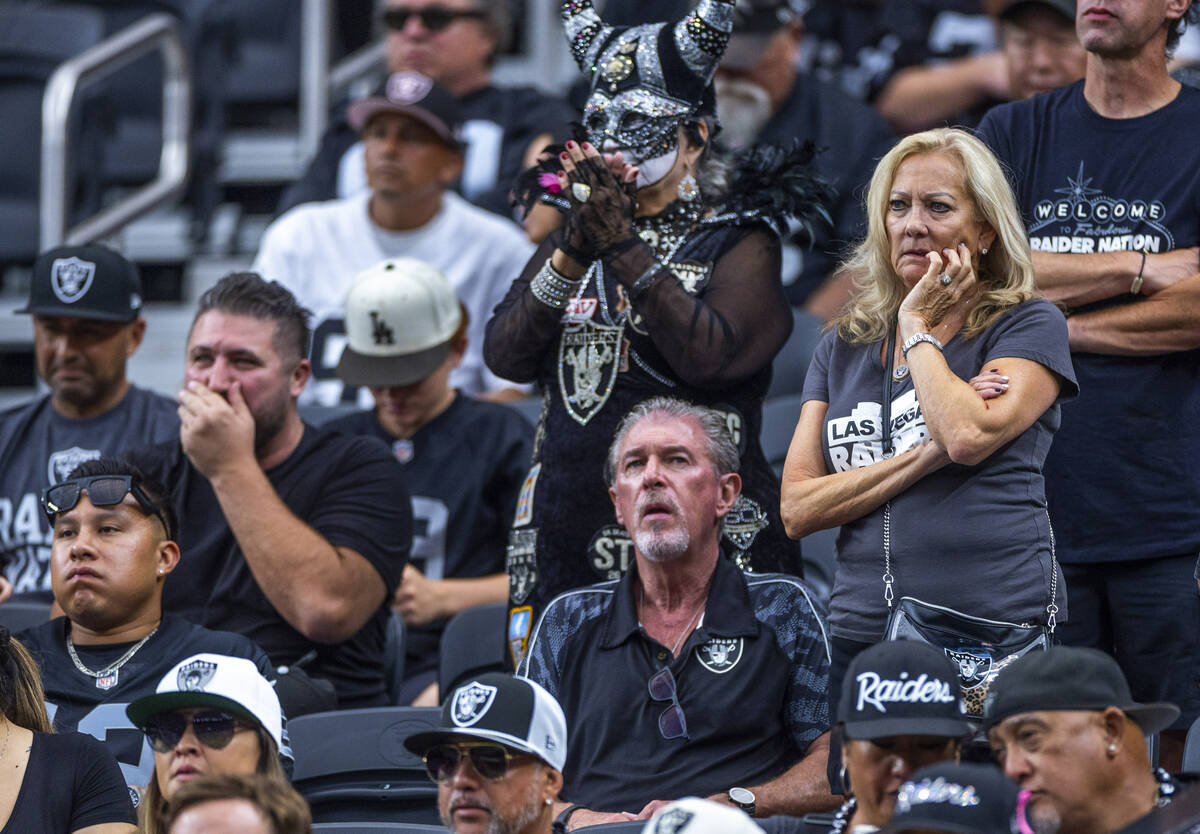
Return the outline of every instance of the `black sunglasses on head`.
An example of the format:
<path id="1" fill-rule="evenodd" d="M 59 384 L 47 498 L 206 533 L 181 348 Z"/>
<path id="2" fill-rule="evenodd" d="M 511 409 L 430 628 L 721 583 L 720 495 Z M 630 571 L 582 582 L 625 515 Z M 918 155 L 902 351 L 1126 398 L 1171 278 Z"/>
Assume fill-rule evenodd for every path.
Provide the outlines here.
<path id="1" fill-rule="evenodd" d="M 229 745 L 239 729 L 252 729 L 252 725 L 225 711 L 215 709 L 199 710 L 189 716 L 186 712 L 169 712 L 149 717 L 143 730 L 153 750 L 160 753 L 166 753 L 174 749 L 184 735 L 190 723 L 197 740 L 206 747 L 213 749 L 222 749 Z"/>
<path id="2" fill-rule="evenodd" d="M 473 768 L 482 777 L 490 781 L 496 781 L 504 777 L 512 765 L 514 757 L 523 754 L 515 754 L 501 744 L 491 742 L 439 744 L 426 751 L 423 760 L 429 777 L 436 782 L 449 781 L 457 770 L 464 754 L 468 757 Z"/>
<path id="3" fill-rule="evenodd" d="M 396 7 L 386 9 L 383 14 L 384 23 L 391 30 L 400 31 L 404 29 L 410 18 L 417 16 L 424 28 L 430 31 L 442 31 L 459 19 L 482 19 L 487 15 L 481 10 L 457 10 L 442 6 L 432 6 L 421 9 L 411 9 Z"/>
<path id="4" fill-rule="evenodd" d="M 43 509 L 52 527 L 57 515 L 70 511 L 76 506 L 82 493 L 86 489 L 90 502 L 95 506 L 113 506 L 121 503 L 126 494 L 132 495 L 145 515 L 158 518 L 168 538 L 174 535 L 164 513 L 160 512 L 151 501 L 149 497 L 138 485 L 134 484 L 131 475 L 97 475 L 73 479 L 50 486 L 43 491 L 41 501 Z"/>

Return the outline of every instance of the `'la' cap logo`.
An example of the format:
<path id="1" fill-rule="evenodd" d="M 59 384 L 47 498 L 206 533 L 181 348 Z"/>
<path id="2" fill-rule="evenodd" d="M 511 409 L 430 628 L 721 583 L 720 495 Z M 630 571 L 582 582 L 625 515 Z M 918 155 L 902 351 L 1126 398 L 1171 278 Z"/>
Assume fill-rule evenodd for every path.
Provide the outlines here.
<path id="1" fill-rule="evenodd" d="M 497 687 L 482 684 L 474 681 L 462 687 L 455 692 L 451 708 L 451 717 L 455 725 L 462 727 L 470 726 L 478 722 L 487 712 L 490 708 L 497 692 Z"/>
<path id="2" fill-rule="evenodd" d="M 76 257 L 56 259 L 52 262 L 50 276 L 52 289 L 57 298 L 65 304 L 74 303 L 84 296 L 92 284 L 95 273 L 95 263 L 83 260 Z"/>
<path id="3" fill-rule="evenodd" d="M 387 86 L 387 97 L 392 102 L 405 105 L 416 103 L 424 99 L 432 88 L 432 80 L 418 73 L 405 72 L 392 74 L 389 79 Z"/>

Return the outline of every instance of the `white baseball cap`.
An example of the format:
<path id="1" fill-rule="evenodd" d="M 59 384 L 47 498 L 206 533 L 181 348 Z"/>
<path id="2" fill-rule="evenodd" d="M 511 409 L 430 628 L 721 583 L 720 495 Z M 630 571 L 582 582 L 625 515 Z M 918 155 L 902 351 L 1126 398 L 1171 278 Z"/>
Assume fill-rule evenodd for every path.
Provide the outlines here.
<path id="1" fill-rule="evenodd" d="M 451 341 L 462 321 L 462 311 L 453 286 L 433 265 L 413 258 L 392 258 L 377 264 L 358 275 L 347 297 L 345 308 L 346 345 L 337 367 L 338 376 L 347 384 L 382 387 L 412 384 L 426 378 L 444 362 L 450 351 Z"/>
<path id="2" fill-rule="evenodd" d="M 155 693 L 135 700 L 127 706 L 126 712 L 132 724 L 143 729 L 148 720 L 155 715 L 180 709 L 207 706 L 225 710 L 252 721 L 265 730 L 274 739 L 277 749 L 283 750 L 283 721 L 281 705 L 271 684 L 262 676 L 254 662 L 244 658 L 208 653 L 201 653 L 181 661 L 160 680 Z"/>
<path id="3" fill-rule="evenodd" d="M 642 829 L 642 834 L 763 834 L 763 830 L 743 811 L 712 801 L 695 797 L 686 797 L 664 806 Z"/>

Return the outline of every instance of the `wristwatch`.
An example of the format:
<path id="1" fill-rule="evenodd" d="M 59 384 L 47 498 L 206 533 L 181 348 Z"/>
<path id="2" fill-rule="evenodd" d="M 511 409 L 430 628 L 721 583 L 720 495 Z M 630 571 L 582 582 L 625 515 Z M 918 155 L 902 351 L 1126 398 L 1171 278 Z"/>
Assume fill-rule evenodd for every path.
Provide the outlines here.
<path id="1" fill-rule="evenodd" d="M 754 817 L 756 812 L 756 798 L 753 792 L 743 787 L 734 787 L 728 790 L 728 798 L 734 805 L 742 810 L 750 817 Z"/>

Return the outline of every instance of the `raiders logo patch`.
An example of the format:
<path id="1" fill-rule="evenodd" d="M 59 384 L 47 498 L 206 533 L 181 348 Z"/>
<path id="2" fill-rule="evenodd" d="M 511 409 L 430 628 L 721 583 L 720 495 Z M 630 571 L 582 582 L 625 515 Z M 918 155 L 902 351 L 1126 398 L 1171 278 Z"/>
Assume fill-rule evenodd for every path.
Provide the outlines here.
<path id="1" fill-rule="evenodd" d="M 528 525 L 533 519 L 533 506 L 537 480 L 540 473 L 541 465 L 540 461 L 531 468 L 520 490 L 513 525 L 516 527 Z"/>
<path id="2" fill-rule="evenodd" d="M 54 259 L 51 266 L 51 287 L 57 298 L 65 304 L 71 304 L 81 299 L 92 285 L 95 273 L 95 263 L 82 260 L 76 257 Z"/>
<path id="3" fill-rule="evenodd" d="M 99 459 L 102 455 L 99 449 L 84 449 L 76 446 L 68 449 L 53 452 L 48 459 L 47 475 L 49 484 L 53 485 L 65 481 L 78 466 L 86 461 Z"/>
<path id="4" fill-rule="evenodd" d="M 522 605 L 529 597 L 537 583 L 538 575 L 536 557 L 537 529 L 510 530 L 507 548 L 506 571 L 509 577 L 509 594 L 510 602 L 515 605 Z"/>
<path id="5" fill-rule="evenodd" d="M 181 667 L 177 674 L 177 688 L 181 691 L 202 691 L 214 675 L 218 665 L 214 662 L 202 660 L 196 660 Z"/>
<path id="6" fill-rule="evenodd" d="M 986 682 L 993 666 L 993 658 L 990 652 L 982 648 L 953 650 L 948 648 L 944 650 L 948 658 L 956 665 L 961 685 L 964 690 L 972 689 Z"/>
<path id="7" fill-rule="evenodd" d="M 756 502 L 742 494 L 738 498 L 734 505 L 726 515 L 724 521 L 724 536 L 740 551 L 747 551 L 759 533 L 768 526 L 768 516 L 764 509 Z"/>
<path id="8" fill-rule="evenodd" d="M 694 817 L 694 813 L 679 808 L 675 808 L 664 812 L 655 818 L 651 834 L 676 834 L 684 829 Z"/>
<path id="9" fill-rule="evenodd" d="M 593 571 L 604 580 L 619 580 L 628 570 L 634 559 L 634 544 L 624 527 L 614 524 L 602 527 L 591 539 L 588 546 L 588 558 Z"/>
<path id="10" fill-rule="evenodd" d="M 475 680 L 471 683 L 458 689 L 454 695 L 450 711 L 452 720 L 456 726 L 463 727 L 471 726 L 483 718 L 492 705 L 497 691 L 497 687 L 481 684 Z"/>
<path id="11" fill-rule="evenodd" d="M 582 298 L 576 297 L 569 300 L 568 304 L 564 311 L 561 321 L 566 324 L 579 323 L 592 319 L 598 307 L 598 299 L 593 297 Z"/>
<path id="12" fill-rule="evenodd" d="M 690 295 L 695 295 L 707 285 L 713 264 L 703 264 L 691 262 L 673 262 L 668 266 L 679 281 L 685 291 Z"/>
<path id="13" fill-rule="evenodd" d="M 714 673 L 723 674 L 733 669 L 741 659 L 743 652 L 743 638 L 726 638 L 714 637 L 694 649 L 695 655 L 700 664 Z"/>
<path id="14" fill-rule="evenodd" d="M 507 638 L 514 668 L 521 664 L 527 647 L 532 624 L 532 609 L 529 605 L 510 610 L 507 631 Z"/>
<path id="15" fill-rule="evenodd" d="M 624 326 L 599 325 L 591 321 L 586 321 L 577 327 L 565 328 L 560 337 L 558 363 L 558 380 L 563 403 L 568 414 L 581 425 L 585 425 L 607 402 L 615 384 L 618 371 Z"/>

